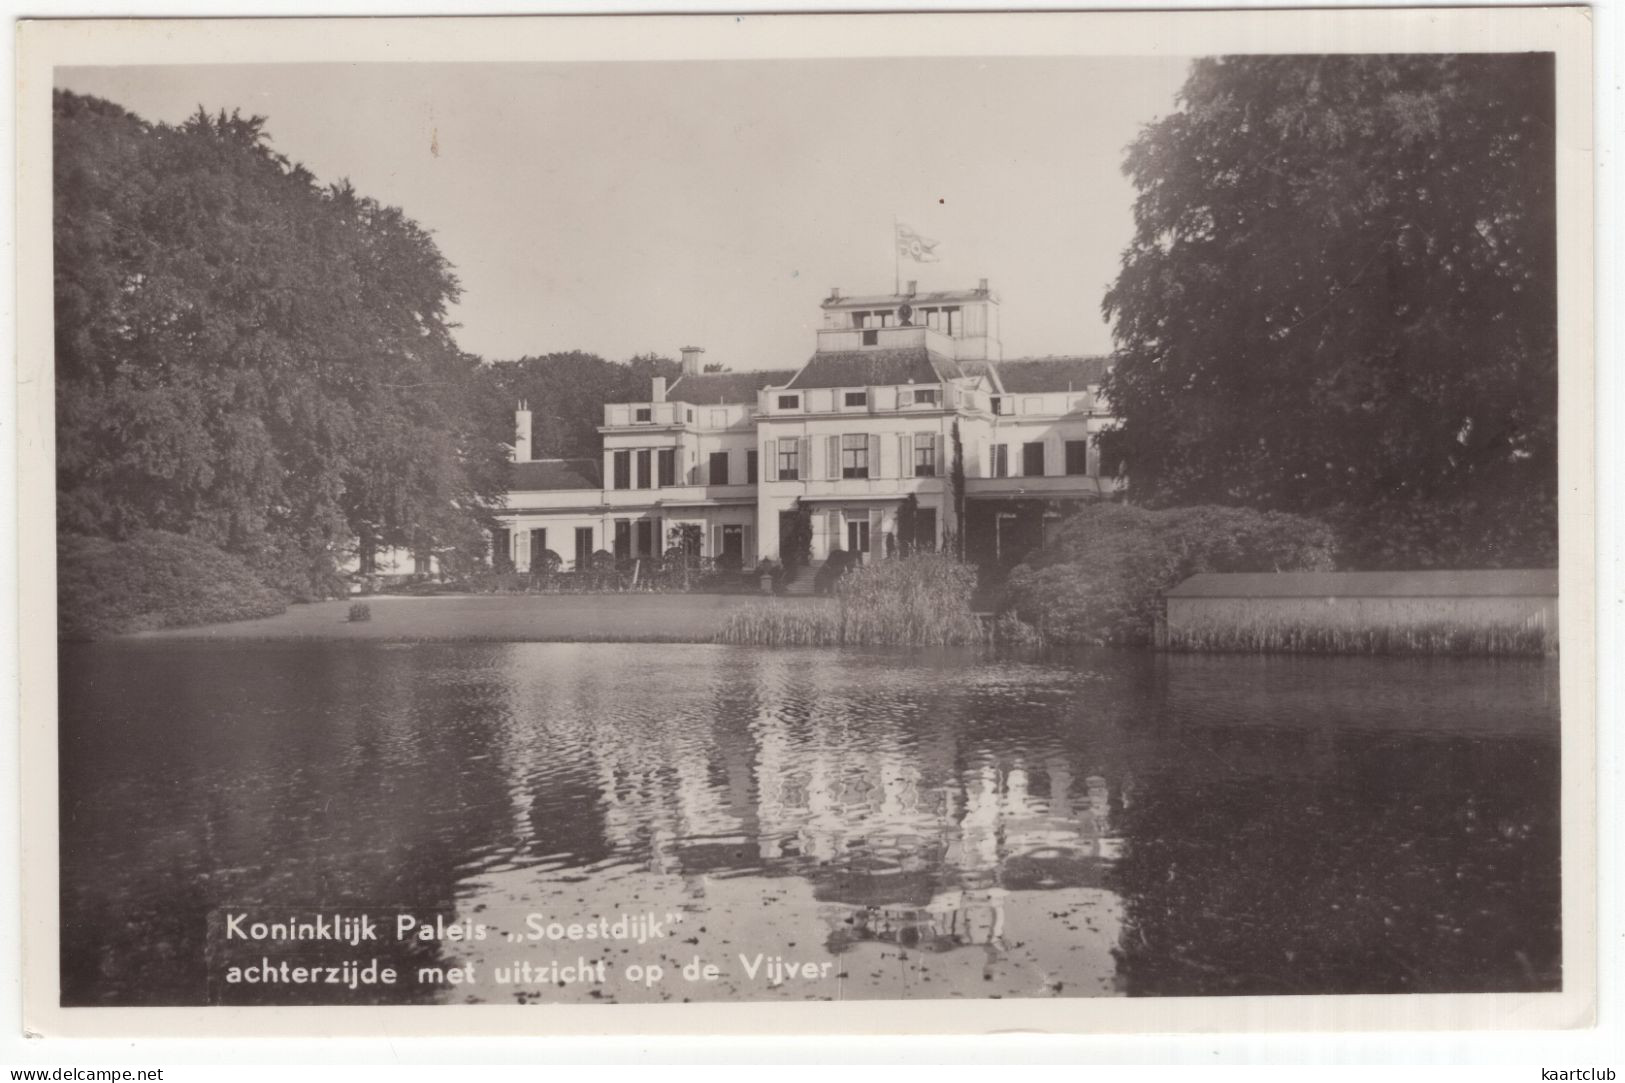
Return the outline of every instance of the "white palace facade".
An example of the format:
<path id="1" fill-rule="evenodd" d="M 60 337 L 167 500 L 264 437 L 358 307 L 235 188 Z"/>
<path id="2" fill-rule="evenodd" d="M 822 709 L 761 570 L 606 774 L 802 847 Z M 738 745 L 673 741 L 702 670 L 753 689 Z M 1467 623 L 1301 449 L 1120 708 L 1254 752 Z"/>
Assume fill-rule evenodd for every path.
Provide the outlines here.
<path id="1" fill-rule="evenodd" d="M 1108 360 L 1096 356 L 1001 360 L 997 298 L 984 279 L 976 289 L 936 292 L 844 297 L 836 289 L 824 300 L 815 353 L 797 369 L 702 373 L 699 348 L 683 348 L 682 374 L 669 385 L 655 377 L 646 401 L 605 405 L 600 459 L 531 459 L 530 410 L 517 411 L 512 485 L 493 541 L 494 557 L 525 572 L 545 549 L 558 553 L 566 570 L 585 566 L 600 549 L 626 559 L 658 556 L 670 546 L 673 527 L 698 525 L 703 555 L 750 567 L 762 560 L 780 561 L 781 529 L 800 503 L 811 511 L 813 564 L 838 548 L 867 560 L 888 552 L 896 542 L 899 511 L 911 494 L 917 500 L 916 535 L 939 544 L 956 528 L 951 477 L 954 423 L 958 424 L 965 478 L 967 551 L 975 560 L 1009 562 L 1043 540 L 1044 524 L 1119 487 L 1114 470 L 1103 469 L 1096 435 L 1112 421 L 1100 391 Z"/>

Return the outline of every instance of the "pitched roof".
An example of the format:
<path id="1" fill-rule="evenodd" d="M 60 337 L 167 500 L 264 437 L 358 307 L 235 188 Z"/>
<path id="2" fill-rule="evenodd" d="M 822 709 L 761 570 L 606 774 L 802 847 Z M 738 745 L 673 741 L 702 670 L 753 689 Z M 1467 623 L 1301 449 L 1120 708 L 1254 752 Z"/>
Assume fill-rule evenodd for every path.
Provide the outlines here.
<path id="1" fill-rule="evenodd" d="M 1013 359 L 998 362 L 995 367 L 1005 391 L 1012 394 L 1080 390 L 1092 384 L 1099 384 L 1105 377 L 1111 359 L 1107 357 L 1060 356 L 1054 357 Z"/>
<path id="2" fill-rule="evenodd" d="M 1548 570 L 1466 570 L 1383 572 L 1204 573 L 1190 577 L 1165 594 L 1171 598 L 1298 597 L 1495 597 L 1526 596 L 1555 597 L 1558 593 L 1557 571 Z"/>
<path id="3" fill-rule="evenodd" d="M 512 465 L 510 491 L 588 490 L 602 488 L 601 465 L 597 459 L 543 459 L 516 462 Z"/>
<path id="4" fill-rule="evenodd" d="M 788 386 L 795 389 L 816 388 L 861 387 L 914 383 L 933 384 L 961 375 L 955 362 L 922 346 L 905 347 L 823 352 L 815 353 Z"/>
<path id="5" fill-rule="evenodd" d="M 765 387 L 782 386 L 795 375 L 795 370 L 764 370 L 759 371 L 714 373 L 682 376 L 667 391 L 667 399 L 697 405 L 724 403 L 755 403 L 759 390 Z"/>

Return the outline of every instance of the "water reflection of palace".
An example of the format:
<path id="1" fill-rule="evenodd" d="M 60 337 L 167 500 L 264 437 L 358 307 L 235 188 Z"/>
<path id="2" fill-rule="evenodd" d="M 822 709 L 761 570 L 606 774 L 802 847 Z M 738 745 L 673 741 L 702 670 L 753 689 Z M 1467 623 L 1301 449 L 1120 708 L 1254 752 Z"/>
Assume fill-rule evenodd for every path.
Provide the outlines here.
<path id="1" fill-rule="evenodd" d="M 854 702 L 850 677 L 826 658 L 756 657 L 738 674 L 710 674 L 708 689 L 675 691 L 664 713 L 599 704 L 602 674 L 583 673 L 576 688 L 534 681 L 514 708 L 516 724 L 508 757 L 518 775 L 514 787 L 533 851 L 543 855 L 579 851 L 690 878 L 741 873 L 800 876 L 810 882 L 832 930 L 831 946 L 867 938 L 938 948 L 967 943 L 998 945 L 1003 933 L 1006 892 L 1104 886 L 1106 870 L 1121 848 L 1112 828 L 1112 780 L 1068 749 L 1032 756 L 970 735 L 959 700 L 921 695 L 918 687 Z M 546 795 L 567 777 L 573 807 L 561 808 Z M 750 688 L 749 713 L 731 698 L 734 684 Z M 1129 784 L 1118 778 L 1119 801 Z"/>

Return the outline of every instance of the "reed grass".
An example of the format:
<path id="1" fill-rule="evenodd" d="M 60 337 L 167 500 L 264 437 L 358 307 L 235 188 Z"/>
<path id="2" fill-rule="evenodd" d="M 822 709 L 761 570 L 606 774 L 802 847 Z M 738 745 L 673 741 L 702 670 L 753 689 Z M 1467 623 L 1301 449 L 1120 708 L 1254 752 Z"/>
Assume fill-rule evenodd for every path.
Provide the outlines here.
<path id="1" fill-rule="evenodd" d="M 953 646 L 985 642 L 987 635 L 969 604 L 976 580 L 975 570 L 947 553 L 919 553 L 856 568 L 839 581 L 833 602 L 774 601 L 764 603 L 730 615 L 716 637 L 719 642 L 765 646 Z"/>
<path id="2" fill-rule="evenodd" d="M 1536 624 L 1512 623 L 1477 625 L 1446 621 L 1386 626 L 1338 626 L 1280 621 L 1230 622 L 1209 622 L 1168 630 L 1164 647 L 1171 651 L 1198 652 L 1261 653 L 1475 655 L 1543 655 L 1557 652 L 1557 635 Z"/>

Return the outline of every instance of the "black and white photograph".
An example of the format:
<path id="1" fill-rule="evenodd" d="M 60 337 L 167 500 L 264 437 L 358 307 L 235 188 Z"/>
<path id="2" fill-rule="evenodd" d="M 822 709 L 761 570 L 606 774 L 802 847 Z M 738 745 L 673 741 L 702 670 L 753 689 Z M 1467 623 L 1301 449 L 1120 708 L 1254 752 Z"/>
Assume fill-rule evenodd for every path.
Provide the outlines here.
<path id="1" fill-rule="evenodd" d="M 621 20 L 604 47 L 459 56 L 457 20 L 433 29 L 445 53 L 160 57 L 98 49 L 50 68 L 48 146 L 26 161 L 48 189 L 48 277 L 37 356 L 40 546 L 31 650 L 53 661 L 38 722 L 47 808 L 24 831 L 53 877 L 28 977 L 54 1019 L 94 1019 L 98 1009 L 231 1009 L 477 1006 L 606 1026 L 628 1006 L 842 1004 L 875 1027 L 900 1003 L 1088 1030 L 1120 1001 L 1329 1003 L 1360 994 L 1398 1020 L 1465 993 L 1561 1000 L 1574 1026 L 1593 995 L 1591 831 L 1591 592 L 1589 324 L 1561 314 L 1589 300 L 1589 188 L 1572 186 L 1591 84 L 1572 9 L 1522 10 L 1526 36 L 1380 47 L 1238 48 L 1235 35 L 1084 50 L 1097 25 L 1073 15 L 1048 49 L 998 47 L 1017 15 L 797 17 L 816 49 L 730 48 L 750 19 Z M 703 42 L 689 57 L 635 46 L 676 24 Z"/>

